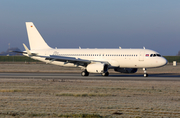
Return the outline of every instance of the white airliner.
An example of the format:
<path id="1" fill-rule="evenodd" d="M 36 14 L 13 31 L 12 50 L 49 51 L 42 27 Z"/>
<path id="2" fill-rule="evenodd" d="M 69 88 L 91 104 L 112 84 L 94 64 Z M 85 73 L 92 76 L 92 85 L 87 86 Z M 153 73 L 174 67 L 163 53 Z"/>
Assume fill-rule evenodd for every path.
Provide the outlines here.
<path id="1" fill-rule="evenodd" d="M 31 57 L 31 58 L 42 61 L 47 63 L 52 64 L 63 66 L 80 67 L 82 70 L 81 76 L 88 76 L 90 72 L 91 73 L 99 73 L 103 75 L 101 76 L 108 76 L 109 74 L 108 69 L 113 69 L 118 72 L 125 73 L 134 73 L 136 72 L 138 68 L 143 68 L 144 73 L 144 77 L 147 77 L 148 75 L 146 72 L 146 68 L 150 68 L 161 67 L 167 64 L 167 60 L 158 53 L 155 51 L 147 49 L 120 49 L 122 48 L 116 49 L 80 49 L 82 48 L 74 49 L 58 49 L 56 48 L 54 49 L 48 46 L 32 22 L 26 22 L 27 33 L 29 38 L 30 50 L 27 48 L 25 44 L 23 44 L 24 47 L 26 51 L 23 52 L 25 56 Z"/>

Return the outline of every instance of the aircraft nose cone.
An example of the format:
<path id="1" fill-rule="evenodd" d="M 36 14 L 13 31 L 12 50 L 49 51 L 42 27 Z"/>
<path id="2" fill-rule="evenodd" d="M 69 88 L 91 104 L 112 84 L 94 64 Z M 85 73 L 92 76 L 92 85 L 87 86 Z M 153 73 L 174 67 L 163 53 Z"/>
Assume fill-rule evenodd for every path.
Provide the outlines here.
<path id="1" fill-rule="evenodd" d="M 163 67 L 165 65 L 169 62 L 163 57 L 161 63 Z"/>

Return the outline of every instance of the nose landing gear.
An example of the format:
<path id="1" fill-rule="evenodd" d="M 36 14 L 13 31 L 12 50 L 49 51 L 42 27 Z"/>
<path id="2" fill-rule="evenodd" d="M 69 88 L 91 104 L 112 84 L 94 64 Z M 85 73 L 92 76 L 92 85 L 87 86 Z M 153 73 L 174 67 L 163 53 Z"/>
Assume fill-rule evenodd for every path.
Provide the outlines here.
<path id="1" fill-rule="evenodd" d="M 148 77 L 148 75 L 146 71 L 146 68 L 143 68 L 144 73 L 144 77 Z"/>

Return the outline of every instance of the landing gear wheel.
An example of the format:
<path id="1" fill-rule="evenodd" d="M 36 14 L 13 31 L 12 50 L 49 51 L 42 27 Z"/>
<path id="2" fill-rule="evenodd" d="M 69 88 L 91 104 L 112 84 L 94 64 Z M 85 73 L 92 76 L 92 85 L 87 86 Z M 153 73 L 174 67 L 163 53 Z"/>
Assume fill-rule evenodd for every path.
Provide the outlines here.
<path id="1" fill-rule="evenodd" d="M 148 74 L 146 73 L 145 72 L 144 77 L 148 77 Z"/>
<path id="2" fill-rule="evenodd" d="M 104 72 L 106 73 L 102 73 L 102 76 L 108 76 L 109 74 L 109 72 Z"/>
<path id="3" fill-rule="evenodd" d="M 89 76 L 89 72 L 85 71 L 82 71 L 81 74 L 83 76 Z"/>
<path id="4" fill-rule="evenodd" d="M 143 68 L 144 73 L 144 77 L 148 77 L 148 75 L 146 71 L 146 68 Z"/>

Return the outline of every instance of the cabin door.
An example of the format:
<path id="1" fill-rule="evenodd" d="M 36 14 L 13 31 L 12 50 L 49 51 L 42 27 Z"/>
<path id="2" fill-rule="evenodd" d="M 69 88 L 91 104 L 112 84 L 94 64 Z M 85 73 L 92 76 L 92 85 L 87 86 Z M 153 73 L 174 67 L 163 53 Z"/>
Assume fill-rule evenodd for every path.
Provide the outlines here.
<path id="1" fill-rule="evenodd" d="M 144 61 L 144 51 L 140 51 L 139 56 L 139 61 Z"/>

